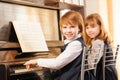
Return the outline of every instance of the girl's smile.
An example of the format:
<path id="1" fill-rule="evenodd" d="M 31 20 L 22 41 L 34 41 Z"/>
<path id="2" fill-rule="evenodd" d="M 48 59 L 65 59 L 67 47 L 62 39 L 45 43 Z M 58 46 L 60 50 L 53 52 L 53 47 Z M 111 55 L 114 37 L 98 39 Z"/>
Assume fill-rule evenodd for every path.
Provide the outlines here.
<path id="1" fill-rule="evenodd" d="M 80 31 L 78 27 L 78 25 L 74 25 L 66 24 L 68 25 L 63 25 L 61 29 L 64 37 L 67 39 L 72 40 L 70 39 L 74 39 L 79 32 Z"/>

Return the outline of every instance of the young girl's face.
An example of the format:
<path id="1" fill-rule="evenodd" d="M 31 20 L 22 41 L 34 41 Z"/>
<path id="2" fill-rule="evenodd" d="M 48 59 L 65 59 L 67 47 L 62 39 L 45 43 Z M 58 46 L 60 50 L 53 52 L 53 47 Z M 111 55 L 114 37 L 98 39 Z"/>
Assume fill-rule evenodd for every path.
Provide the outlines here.
<path id="1" fill-rule="evenodd" d="M 100 26 L 99 25 L 95 25 L 91 26 L 90 25 L 86 26 L 86 32 L 89 37 L 93 39 L 97 37 L 99 35 L 100 31 Z"/>
<path id="2" fill-rule="evenodd" d="M 66 26 L 66 24 L 61 27 L 61 28 L 63 35 L 66 39 L 70 40 L 74 39 L 79 32 L 80 30 L 79 31 L 78 25 L 73 25 L 67 24 Z"/>

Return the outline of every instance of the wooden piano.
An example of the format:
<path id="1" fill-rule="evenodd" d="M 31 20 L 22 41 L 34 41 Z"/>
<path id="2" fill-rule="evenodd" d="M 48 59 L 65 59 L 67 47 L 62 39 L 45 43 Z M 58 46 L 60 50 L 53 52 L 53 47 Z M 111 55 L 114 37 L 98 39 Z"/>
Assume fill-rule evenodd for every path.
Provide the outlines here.
<path id="1" fill-rule="evenodd" d="M 8 31 L 9 35 L 8 33 L 8 40 L 6 41 L 4 40 L 3 42 L 1 39 L 0 44 L 0 80 L 50 80 L 50 69 L 39 67 L 32 67 L 32 68 L 28 70 L 23 64 L 27 61 L 33 59 L 43 58 L 47 58 L 51 57 L 49 58 L 55 57 L 60 53 L 61 49 L 60 49 L 63 45 L 62 41 L 48 41 L 42 40 L 44 41 L 38 41 L 38 44 L 40 44 L 40 43 L 45 41 L 46 44 L 48 49 L 50 50 L 46 51 L 43 51 L 39 50 L 41 51 L 32 52 L 31 48 L 32 49 L 34 50 L 34 45 L 30 45 L 30 49 L 28 48 L 31 52 L 23 52 L 18 35 L 17 35 L 12 23 L 10 21 L 8 28 L 6 29 L 10 29 Z M 26 37 L 30 36 L 27 34 L 29 33 L 28 31 L 26 36 L 26 34 L 22 34 L 25 35 Z M 38 35 L 37 38 L 41 38 L 42 38 L 40 34 L 40 37 Z M 42 48 L 41 46 L 43 45 L 35 45 Z M 32 29 L 33 33 L 35 33 L 34 30 L 33 31 Z M 33 36 L 37 36 L 36 35 L 37 34 L 33 35 Z M 28 42 L 30 41 L 27 38 Z M 30 28 L 26 28 L 29 29 L 33 27 L 31 27 Z M 35 38 L 35 42 L 37 42 L 36 40 Z M 32 36 L 29 37 L 33 38 Z M 28 44 L 31 44 L 31 40 L 30 43 Z M 21 33 L 23 32 L 21 31 L 20 31 Z M 26 43 L 26 38 L 25 41 Z M 29 24 L 31 25 L 31 23 Z M 19 24 L 18 26 L 20 26 Z M 26 27 L 28 27 L 27 25 Z M 35 44 L 34 42 L 33 44 Z M 35 27 L 34 28 L 35 30 Z"/>
<path id="2" fill-rule="evenodd" d="M 59 21 L 59 9 L 57 8 L 48 7 L 44 7 L 42 3 L 42 5 L 37 3 L 27 2 L 32 0 L 0 0 L 0 18 L 1 16 L 0 25 L 0 80 L 50 80 L 49 77 L 49 69 L 43 68 L 37 68 L 33 67 L 32 69 L 28 70 L 27 70 L 23 64 L 27 61 L 33 59 L 39 58 L 43 58 L 56 57 L 60 52 L 60 48 L 63 44 L 60 37 L 61 37 L 58 21 Z M 9 21 L 15 21 L 13 20 L 19 21 L 23 21 L 40 22 L 42 26 L 42 28 L 49 50 L 48 52 L 41 52 L 37 53 L 33 52 L 29 53 L 23 53 L 21 50 L 20 43 L 19 45 L 17 38 L 16 40 L 16 35 L 12 35 L 14 34 L 14 31 L 9 29 L 8 25 Z M 34 30 L 34 25 L 33 28 Z"/>
<path id="3" fill-rule="evenodd" d="M 24 65 L 23 65 L 25 61 L 32 59 L 43 58 L 56 57 L 60 52 L 60 48 L 63 44 L 62 42 L 58 41 L 47 41 L 47 44 L 50 50 L 50 52 L 46 52 L 34 53 L 20 53 L 18 52 L 20 48 L 18 43 L 8 42 L 1 41 L 0 44 L 0 54 L 1 56 L 0 57 L 1 57 L 0 60 L 0 80 L 50 80 L 50 70 L 46 68 L 36 67 L 34 67 L 29 70 L 28 71 Z M 1 54 L 5 54 L 3 55 L 2 56 Z"/>

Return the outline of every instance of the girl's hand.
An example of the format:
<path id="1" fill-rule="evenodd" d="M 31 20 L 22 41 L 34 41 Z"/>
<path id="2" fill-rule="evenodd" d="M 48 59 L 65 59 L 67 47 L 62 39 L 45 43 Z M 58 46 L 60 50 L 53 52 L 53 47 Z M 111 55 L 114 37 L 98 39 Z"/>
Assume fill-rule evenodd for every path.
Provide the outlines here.
<path id="1" fill-rule="evenodd" d="M 24 63 L 24 64 L 28 70 L 29 69 L 31 68 L 29 67 L 36 66 L 37 66 L 37 60 L 30 60 Z"/>

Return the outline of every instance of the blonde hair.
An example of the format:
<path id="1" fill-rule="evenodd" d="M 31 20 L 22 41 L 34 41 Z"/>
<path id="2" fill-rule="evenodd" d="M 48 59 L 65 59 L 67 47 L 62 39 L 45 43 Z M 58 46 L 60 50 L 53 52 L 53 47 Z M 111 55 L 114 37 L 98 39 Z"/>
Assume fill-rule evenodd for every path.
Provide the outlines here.
<path id="1" fill-rule="evenodd" d="M 60 27 L 61 29 L 64 24 L 69 24 L 73 25 L 74 24 L 78 24 L 78 26 L 80 30 L 79 34 L 80 33 L 82 33 L 84 29 L 82 28 L 84 28 L 84 24 L 82 15 L 80 14 L 81 13 L 73 10 L 71 10 L 69 11 L 62 16 L 60 20 Z"/>
<path id="2" fill-rule="evenodd" d="M 108 33 L 105 29 L 103 21 L 101 17 L 98 13 L 95 13 L 88 15 L 85 20 L 85 30 L 87 25 L 88 26 L 89 24 L 89 26 L 93 26 L 97 24 L 98 25 L 100 26 L 100 32 L 98 36 L 97 35 L 96 39 L 100 39 L 105 41 L 110 44 L 112 40 L 109 38 Z M 91 45 L 91 41 L 92 39 L 87 35 L 86 30 L 84 34 L 84 39 L 87 46 Z"/>

